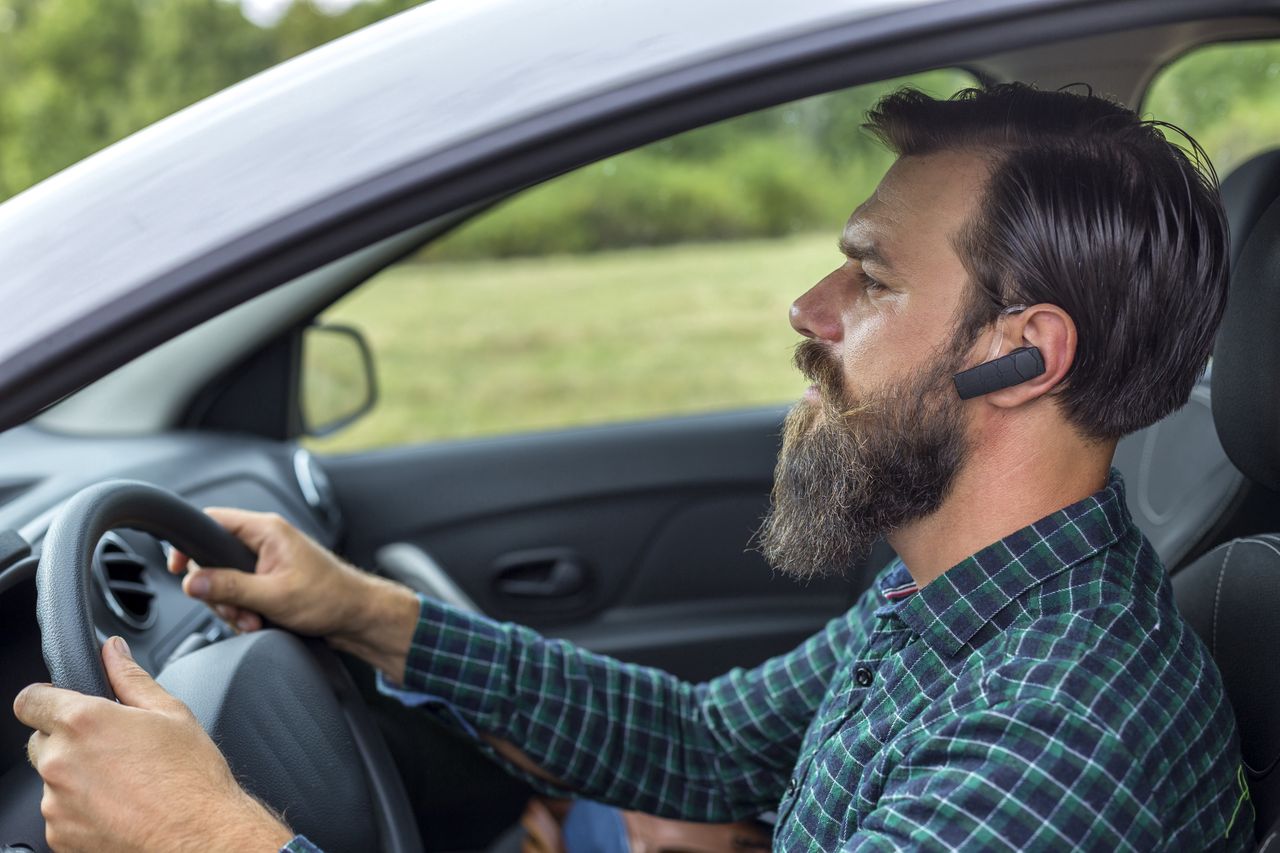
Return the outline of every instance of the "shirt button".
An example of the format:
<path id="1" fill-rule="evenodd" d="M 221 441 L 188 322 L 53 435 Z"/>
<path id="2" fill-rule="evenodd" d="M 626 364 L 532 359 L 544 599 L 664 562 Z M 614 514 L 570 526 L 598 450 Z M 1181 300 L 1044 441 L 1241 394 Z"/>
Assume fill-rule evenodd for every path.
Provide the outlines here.
<path id="1" fill-rule="evenodd" d="M 787 787 L 786 794 L 788 796 L 794 795 L 798 788 L 798 778 L 792 777 L 789 782 Z"/>
<path id="2" fill-rule="evenodd" d="M 862 687 L 866 687 L 870 686 L 873 680 L 873 673 L 867 666 L 858 666 L 855 672 L 855 681 L 858 686 Z"/>

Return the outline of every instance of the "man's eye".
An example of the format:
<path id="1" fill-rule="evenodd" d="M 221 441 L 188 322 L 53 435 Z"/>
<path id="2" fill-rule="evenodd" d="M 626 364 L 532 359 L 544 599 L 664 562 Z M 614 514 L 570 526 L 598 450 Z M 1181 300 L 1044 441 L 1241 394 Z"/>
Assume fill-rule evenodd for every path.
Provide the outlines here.
<path id="1" fill-rule="evenodd" d="M 870 293 L 875 293 L 887 289 L 883 284 L 867 275 L 863 272 L 860 277 L 864 290 Z"/>

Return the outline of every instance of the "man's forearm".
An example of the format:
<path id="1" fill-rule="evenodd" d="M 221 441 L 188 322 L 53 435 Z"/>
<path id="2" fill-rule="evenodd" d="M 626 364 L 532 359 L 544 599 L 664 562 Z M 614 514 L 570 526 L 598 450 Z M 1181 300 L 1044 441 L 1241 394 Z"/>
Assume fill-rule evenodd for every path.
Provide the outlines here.
<path id="1" fill-rule="evenodd" d="M 473 737 L 539 789 L 562 796 L 569 792 L 662 815 L 705 821 L 727 820 L 775 805 L 803 731 L 813 714 L 812 703 L 830 678 L 828 663 L 847 632 L 842 618 L 792 653 L 750 671 L 739 670 L 706 685 L 692 685 L 660 670 L 626 664 L 515 625 L 451 607 L 374 576 L 362 575 L 350 588 L 348 601 L 358 603 L 329 642 L 376 666 L 408 705 L 426 704 Z M 639 773 L 621 773 L 618 768 L 638 768 Z"/>
<path id="2" fill-rule="evenodd" d="M 353 654 L 380 671 L 395 684 L 403 683 L 407 656 L 417 624 L 419 609 L 419 601 L 415 593 L 403 585 L 370 575 L 363 577 L 353 625 L 343 631 L 332 634 L 327 639 L 336 649 Z"/>
<path id="3" fill-rule="evenodd" d="M 330 636 L 329 641 L 334 647 L 355 655 L 376 668 L 395 684 L 403 684 L 407 657 L 419 616 L 419 600 L 414 592 L 397 583 L 370 576 L 359 610 L 360 616 L 352 631 Z M 551 783 L 563 786 L 563 782 L 542 768 L 521 750 L 509 742 L 485 733 L 478 736 L 514 765 Z"/>

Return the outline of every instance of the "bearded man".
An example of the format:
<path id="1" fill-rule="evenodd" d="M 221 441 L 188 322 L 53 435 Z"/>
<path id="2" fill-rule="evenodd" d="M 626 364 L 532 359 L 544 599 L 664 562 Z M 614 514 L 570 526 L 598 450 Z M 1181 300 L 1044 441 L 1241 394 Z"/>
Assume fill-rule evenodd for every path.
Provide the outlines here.
<path id="1" fill-rule="evenodd" d="M 173 562 L 186 591 L 253 629 L 261 616 L 354 653 L 379 669 L 385 689 L 430 708 L 543 792 L 695 821 L 725 821 L 775 811 L 774 849 L 822 851 L 911 847 L 1181 850 L 1250 847 L 1253 816 L 1237 778 L 1241 760 L 1233 716 L 1209 654 L 1175 609 L 1163 566 L 1127 513 L 1122 483 L 1110 466 L 1117 440 L 1181 407 L 1205 366 L 1226 295 L 1226 226 L 1213 179 L 1149 122 L 1102 98 L 1010 84 L 936 100 L 908 89 L 885 98 L 869 115 L 869 128 L 899 156 L 873 194 L 849 219 L 839 243 L 847 260 L 793 303 L 790 322 L 803 337 L 795 361 L 814 383 L 789 416 L 760 548 L 779 570 L 798 577 L 843 570 L 881 536 L 898 554 L 853 608 L 789 654 L 699 685 L 599 656 L 524 628 L 464 613 L 344 564 L 277 518 L 233 510 L 210 513 L 260 555 L 255 576 Z M 238 789 L 197 727 L 146 730 L 181 713 L 113 639 L 103 652 L 114 689 L 134 716 L 115 724 L 145 756 L 152 770 L 199 808 L 158 812 L 149 840 L 169 849 L 183 838 L 235 838 L 237 849 L 310 848 Z M 50 831 L 89 843 L 117 830 L 100 809 L 127 780 L 104 761 L 77 791 L 46 790 Z M 43 774 L 47 756 L 91 765 L 97 755 L 58 730 L 33 736 L 32 759 Z M 38 685 L 18 696 L 17 715 L 39 730 L 68 694 Z M 81 714 L 115 712 L 106 702 Z"/>

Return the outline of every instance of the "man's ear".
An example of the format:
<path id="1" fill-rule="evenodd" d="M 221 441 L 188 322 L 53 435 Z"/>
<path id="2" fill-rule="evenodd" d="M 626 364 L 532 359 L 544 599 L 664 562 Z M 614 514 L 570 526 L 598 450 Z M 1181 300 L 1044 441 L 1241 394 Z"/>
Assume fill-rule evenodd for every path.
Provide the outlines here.
<path id="1" fill-rule="evenodd" d="M 1046 369 L 1042 374 L 1028 381 L 985 395 L 984 400 L 1000 408 L 1011 408 L 1027 403 L 1052 392 L 1059 386 L 1074 361 L 1077 342 L 1076 326 L 1069 314 L 1055 304 L 1042 303 L 1030 306 L 1018 314 L 1006 317 L 1004 353 L 1020 346 L 1033 346 L 1039 349 Z"/>

